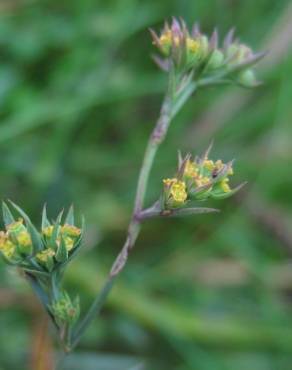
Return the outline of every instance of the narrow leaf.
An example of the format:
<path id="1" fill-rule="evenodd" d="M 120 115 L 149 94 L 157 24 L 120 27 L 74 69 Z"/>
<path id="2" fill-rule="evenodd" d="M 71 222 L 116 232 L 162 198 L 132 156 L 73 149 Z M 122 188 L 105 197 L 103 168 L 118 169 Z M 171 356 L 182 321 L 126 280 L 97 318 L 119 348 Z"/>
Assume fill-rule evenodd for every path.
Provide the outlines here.
<path id="1" fill-rule="evenodd" d="M 65 224 L 68 224 L 74 226 L 75 221 L 74 216 L 74 209 L 73 205 L 71 205 L 68 212 L 65 220 Z"/>
<path id="2" fill-rule="evenodd" d="M 210 197 L 214 199 L 225 199 L 230 197 L 236 193 L 244 186 L 248 183 L 246 182 L 244 182 L 228 192 L 224 193 L 211 193 L 211 195 Z"/>
<path id="3" fill-rule="evenodd" d="M 42 229 L 46 228 L 46 227 L 50 226 L 50 223 L 47 217 L 46 204 L 45 204 L 43 208 L 42 215 L 42 226 L 41 224 Z"/>
<path id="4" fill-rule="evenodd" d="M 15 222 L 15 220 L 6 203 L 3 200 L 2 204 L 3 220 L 6 228 L 9 224 Z"/>
<path id="5" fill-rule="evenodd" d="M 39 233 L 33 224 L 28 216 L 21 208 L 11 201 L 9 201 L 10 203 L 15 209 L 23 218 L 24 219 L 28 230 L 31 236 L 32 242 L 34 249 L 34 253 L 43 249 L 43 242 L 41 237 Z"/>
<path id="6" fill-rule="evenodd" d="M 201 207 L 194 207 L 192 208 L 185 208 L 174 210 L 166 217 L 174 217 L 187 216 L 195 214 L 200 214 L 209 213 L 220 212 L 220 210 L 211 208 Z"/>
<path id="7" fill-rule="evenodd" d="M 62 236 L 61 235 L 61 240 L 56 253 L 55 257 L 58 262 L 65 262 L 68 258 L 68 252 L 66 246 L 66 244 Z"/>

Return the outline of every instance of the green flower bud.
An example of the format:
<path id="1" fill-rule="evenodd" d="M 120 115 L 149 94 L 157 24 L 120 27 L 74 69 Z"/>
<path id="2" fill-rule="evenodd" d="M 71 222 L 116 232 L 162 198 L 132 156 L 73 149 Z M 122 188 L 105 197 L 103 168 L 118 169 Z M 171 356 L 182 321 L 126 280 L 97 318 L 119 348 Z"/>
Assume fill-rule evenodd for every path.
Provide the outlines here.
<path id="1" fill-rule="evenodd" d="M 64 292 L 59 299 L 55 301 L 52 305 L 51 310 L 57 322 L 60 326 L 68 324 L 71 325 L 75 323 L 78 319 L 80 314 L 80 307 L 79 298 L 77 297 L 72 301 L 68 294 Z"/>
<path id="2" fill-rule="evenodd" d="M 253 69 L 248 69 L 239 73 L 238 78 L 238 82 L 242 85 L 246 87 L 251 87 L 255 86 L 257 82 L 254 71 Z"/>
<path id="3" fill-rule="evenodd" d="M 208 66 L 209 69 L 215 69 L 219 68 L 223 65 L 224 61 L 224 56 L 222 52 L 220 50 L 216 49 L 212 52 L 212 54 L 209 61 Z"/>

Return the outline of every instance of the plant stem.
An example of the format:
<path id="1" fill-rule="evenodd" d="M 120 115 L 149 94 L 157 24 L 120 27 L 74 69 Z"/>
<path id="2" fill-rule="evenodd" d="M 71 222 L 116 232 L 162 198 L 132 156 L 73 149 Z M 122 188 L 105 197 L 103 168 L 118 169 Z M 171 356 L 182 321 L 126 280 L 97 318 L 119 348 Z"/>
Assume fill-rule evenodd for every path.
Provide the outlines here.
<path id="1" fill-rule="evenodd" d="M 123 269 L 127 263 L 129 252 L 134 246 L 141 229 L 141 220 L 138 216 L 142 211 L 150 174 L 157 151 L 159 147 L 164 140 L 168 130 L 171 121 L 195 90 L 196 86 L 193 82 L 189 82 L 177 95 L 176 90 L 178 85 L 174 77 L 174 73 L 172 70 L 169 74 L 168 88 L 163 101 L 160 113 L 159 118 L 150 136 L 145 152 L 138 180 L 134 207 L 130 223 L 128 229 L 128 235 L 122 249 L 113 264 L 109 275 L 101 291 L 94 301 L 83 319 L 72 336 L 72 349 L 77 345 L 82 335 L 85 331 L 90 323 L 100 311 L 108 296 L 118 275 Z"/>

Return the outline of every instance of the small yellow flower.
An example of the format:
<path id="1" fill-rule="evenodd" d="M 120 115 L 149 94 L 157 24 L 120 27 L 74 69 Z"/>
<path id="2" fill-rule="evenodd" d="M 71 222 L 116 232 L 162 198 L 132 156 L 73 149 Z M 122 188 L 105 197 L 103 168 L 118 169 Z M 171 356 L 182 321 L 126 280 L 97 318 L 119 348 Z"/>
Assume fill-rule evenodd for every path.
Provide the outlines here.
<path id="1" fill-rule="evenodd" d="M 177 181 L 177 179 L 175 178 L 171 178 L 173 179 L 167 178 L 169 179 L 164 179 L 163 182 L 166 187 L 170 187 L 171 185 Z"/>
<path id="2" fill-rule="evenodd" d="M 25 226 L 23 224 L 23 219 L 19 218 L 19 220 L 12 223 L 7 226 L 7 229 L 8 233 L 12 234 L 18 234 L 18 233 L 26 230 Z"/>
<path id="3" fill-rule="evenodd" d="M 21 231 L 17 237 L 17 239 L 18 243 L 25 247 L 27 247 L 31 245 L 32 243 L 30 234 L 26 231 L 22 231 L 22 233 Z"/>
<path id="4" fill-rule="evenodd" d="M 170 194 L 175 202 L 183 204 L 186 201 L 187 197 L 186 187 L 185 182 L 177 180 L 173 183 L 172 183 L 170 191 Z"/>
<path id="5" fill-rule="evenodd" d="M 229 180 L 228 178 L 224 178 L 219 184 L 221 189 L 222 189 L 223 192 L 227 193 L 231 190 L 229 184 L 228 185 Z"/>
<path id="6" fill-rule="evenodd" d="M 174 202 L 177 206 L 182 204 L 186 201 L 187 197 L 186 185 L 184 181 L 181 181 L 176 178 L 171 178 L 173 179 L 164 179 L 163 182 L 169 192 L 169 194 L 170 200 Z"/>
<path id="7" fill-rule="evenodd" d="M 197 53 L 200 49 L 200 42 L 189 37 L 186 40 L 186 47 L 189 52 L 195 54 L 193 53 Z"/>
<path id="8" fill-rule="evenodd" d="M 172 32 L 169 30 L 168 30 L 161 34 L 161 35 L 159 39 L 159 40 L 161 44 L 161 45 L 166 46 L 170 45 L 172 40 Z"/>
<path id="9" fill-rule="evenodd" d="M 74 245 L 74 241 L 73 239 L 69 237 L 65 237 L 65 239 L 64 239 L 67 251 L 73 250 L 72 249 Z"/>
<path id="10" fill-rule="evenodd" d="M 203 163 L 203 167 L 209 171 L 213 171 L 215 169 L 215 165 L 213 161 L 208 159 L 205 159 Z"/>
<path id="11" fill-rule="evenodd" d="M 47 262 L 49 257 L 53 257 L 55 255 L 55 251 L 53 249 L 49 248 L 45 250 L 43 250 L 43 251 L 36 254 L 36 258 L 41 262 Z"/>
<path id="12" fill-rule="evenodd" d="M 187 160 L 184 171 L 184 176 L 191 178 L 196 177 L 198 173 L 198 169 L 196 163 L 189 160 Z"/>
<path id="13" fill-rule="evenodd" d="M 67 224 L 66 224 L 61 227 L 61 232 L 68 236 L 72 237 L 76 237 L 80 236 L 81 232 L 81 229 L 80 229 L 75 226 Z"/>
<path id="14" fill-rule="evenodd" d="M 210 182 L 210 179 L 209 178 L 205 176 L 199 175 L 195 180 L 196 185 L 199 187 L 206 185 Z"/>
<path id="15" fill-rule="evenodd" d="M 51 237 L 53 232 L 54 227 L 55 226 L 52 225 L 48 226 L 42 229 L 42 234 L 46 236 L 47 237 Z"/>
<path id="16" fill-rule="evenodd" d="M 227 175 L 231 176 L 232 175 L 234 174 L 233 168 L 231 167 L 230 167 L 227 173 Z"/>
<path id="17" fill-rule="evenodd" d="M 15 251 L 15 245 L 8 239 L 8 235 L 2 231 L 0 233 L 0 251 L 6 258 L 10 259 L 14 255 Z"/>
<path id="18" fill-rule="evenodd" d="M 217 170 L 221 170 L 222 169 L 224 165 L 222 161 L 223 160 L 217 160 L 215 163 L 216 168 Z"/>

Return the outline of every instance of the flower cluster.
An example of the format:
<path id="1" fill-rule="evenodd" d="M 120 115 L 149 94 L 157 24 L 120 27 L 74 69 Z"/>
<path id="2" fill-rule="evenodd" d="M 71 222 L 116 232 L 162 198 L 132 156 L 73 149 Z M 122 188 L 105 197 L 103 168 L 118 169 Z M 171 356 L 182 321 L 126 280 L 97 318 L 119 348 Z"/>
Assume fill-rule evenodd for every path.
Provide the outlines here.
<path id="1" fill-rule="evenodd" d="M 163 209 L 171 209 L 183 207 L 191 200 L 205 200 L 209 198 L 218 199 L 224 199 L 234 194 L 242 185 L 239 186 L 232 190 L 229 185 L 229 178 L 233 173 L 232 161 L 225 164 L 220 160 L 215 161 L 208 159 L 208 152 L 201 158 L 196 158 L 193 160 L 189 154 L 183 159 L 179 157 L 179 166 L 177 174 L 175 178 L 167 179 L 163 180 L 164 189 L 163 190 Z"/>
<path id="2" fill-rule="evenodd" d="M 19 220 L 11 223 L 6 226 L 6 231 L 0 231 L 0 252 L 2 253 L 6 260 L 12 262 L 12 261 L 16 262 L 21 260 L 21 258 L 31 254 L 32 252 L 32 242 L 31 237 L 29 233 L 23 223 L 23 219 L 21 217 Z"/>
<path id="3" fill-rule="evenodd" d="M 40 233 L 31 222 L 27 215 L 17 206 L 12 204 L 21 217 L 15 220 L 7 205 L 3 202 L 3 211 L 5 227 L 5 231 L 0 231 L 0 251 L 7 263 L 17 265 L 31 271 L 35 270 L 43 272 L 50 272 L 68 261 L 78 249 L 80 245 L 82 234 L 82 230 L 74 225 L 73 210 L 69 211 L 64 224 L 61 224 L 62 213 L 60 214 L 55 222 L 51 223 L 47 218 L 45 208 L 44 208 L 42 220 L 42 228 Z"/>
<path id="4" fill-rule="evenodd" d="M 60 327 L 67 325 L 68 323 L 72 325 L 73 324 L 78 320 L 80 313 L 80 306 L 79 297 L 77 297 L 72 301 L 70 297 L 66 292 L 62 292 L 59 298 L 55 300 L 51 306 L 51 311 Z"/>
<path id="5" fill-rule="evenodd" d="M 183 73 L 193 71 L 197 80 L 206 76 L 216 77 L 222 80 L 233 80 L 242 85 L 248 87 L 252 87 L 258 84 L 252 66 L 266 54 L 264 53 L 255 53 L 247 46 L 238 42 L 233 40 L 233 29 L 228 33 L 224 40 L 222 47 L 218 47 L 218 35 L 216 29 L 213 33 L 210 38 L 201 32 L 197 24 L 193 26 L 192 31 L 189 31 L 184 21 L 179 21 L 174 18 L 171 25 L 166 23 L 159 36 L 152 30 L 150 30 L 153 38 L 153 42 L 165 59 L 155 56 L 155 60 L 163 70 L 169 70 L 172 65 Z"/>
<path id="6" fill-rule="evenodd" d="M 18 219 L 15 219 L 8 206 L 3 201 L 3 217 L 5 230 L 0 231 L 0 253 L 8 264 L 21 268 L 27 278 L 30 282 L 32 287 L 59 330 L 61 337 L 66 333 L 69 333 L 71 329 L 78 319 L 80 310 L 79 305 L 79 299 L 77 298 L 72 301 L 67 293 L 61 287 L 61 281 L 65 267 L 68 264 L 81 248 L 81 241 L 83 233 L 83 226 L 80 228 L 75 225 L 73 208 L 71 207 L 63 222 L 63 212 L 60 213 L 55 221 L 51 222 L 48 220 L 45 206 L 43 210 L 41 230 L 39 232 L 24 211 L 18 206 L 11 202 L 11 205 L 18 214 Z"/>

